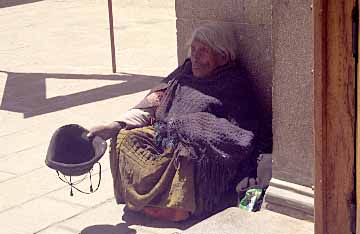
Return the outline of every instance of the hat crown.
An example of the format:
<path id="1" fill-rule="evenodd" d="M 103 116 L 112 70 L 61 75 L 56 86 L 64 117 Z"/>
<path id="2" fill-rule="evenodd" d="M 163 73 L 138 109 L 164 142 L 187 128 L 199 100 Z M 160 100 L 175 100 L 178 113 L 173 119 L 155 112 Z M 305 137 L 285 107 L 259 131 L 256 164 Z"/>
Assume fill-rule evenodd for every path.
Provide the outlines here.
<path id="1" fill-rule="evenodd" d="M 63 163 L 68 164 L 74 164 L 83 163 L 88 161 L 92 159 L 95 155 L 94 150 L 90 141 L 86 136 L 88 131 L 78 126 L 74 125 L 67 125 L 70 127 L 64 127 L 59 129 L 55 135 L 54 142 L 50 147 L 54 147 L 54 152 L 52 155 L 52 160 Z"/>

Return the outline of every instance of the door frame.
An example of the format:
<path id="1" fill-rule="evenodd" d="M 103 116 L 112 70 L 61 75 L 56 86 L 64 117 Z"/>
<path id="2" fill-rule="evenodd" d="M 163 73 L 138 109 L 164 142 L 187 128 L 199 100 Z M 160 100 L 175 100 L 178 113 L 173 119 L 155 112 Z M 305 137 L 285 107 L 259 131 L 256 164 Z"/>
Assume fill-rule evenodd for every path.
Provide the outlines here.
<path id="1" fill-rule="evenodd" d="M 315 234 L 344 234 L 351 233 L 352 218 L 351 209 L 355 194 L 354 182 L 355 150 L 355 61 L 352 55 L 352 12 L 356 0 L 313 0 L 314 40 L 314 103 L 315 169 Z"/>

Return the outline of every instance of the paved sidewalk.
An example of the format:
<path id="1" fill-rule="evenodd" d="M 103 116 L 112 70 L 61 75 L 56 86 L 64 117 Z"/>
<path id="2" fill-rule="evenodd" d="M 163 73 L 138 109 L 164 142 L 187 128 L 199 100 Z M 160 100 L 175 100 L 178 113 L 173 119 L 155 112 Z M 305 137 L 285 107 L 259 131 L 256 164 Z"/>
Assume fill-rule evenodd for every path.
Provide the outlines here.
<path id="1" fill-rule="evenodd" d="M 55 172 L 45 166 L 44 161 L 49 140 L 56 128 L 69 123 L 76 123 L 88 128 L 97 124 L 108 123 L 139 101 L 152 86 L 177 66 L 175 12 L 174 1 L 149 0 L 129 1 L 113 1 L 116 46 L 118 73 L 112 75 L 108 25 L 107 0 L 1 0 L 0 5 L 0 114 L 0 212 L 0 233 L 13 234 L 28 234 L 32 233 L 49 234 L 108 234 L 112 233 L 125 234 L 168 234 L 178 232 L 192 226 L 192 222 L 177 224 L 158 221 L 138 214 L 128 213 L 124 215 L 123 206 L 115 204 L 112 188 L 112 182 L 107 153 L 101 160 L 103 168 L 102 182 L 99 191 L 91 195 L 81 194 L 75 191 L 73 197 L 69 197 L 69 188 L 58 179 Z M 85 190 L 88 186 L 85 181 L 82 185 Z"/>
<path id="2" fill-rule="evenodd" d="M 23 1 L 19 0 L 15 6 L 0 8 L 0 22 L 7 22 L 0 25 L 0 145 L 2 149 L 0 155 L 0 233 L 15 234 L 38 233 L 121 233 L 156 233 L 169 233 L 177 231 L 177 226 L 156 221 L 139 215 L 134 215 L 126 222 L 122 219 L 124 206 L 117 206 L 113 198 L 112 184 L 107 153 L 102 159 L 103 175 L 100 189 L 92 195 L 84 195 L 74 191 L 74 197 L 69 197 L 69 188 L 58 179 L 55 172 L 45 166 L 44 161 L 50 136 L 58 126 L 70 123 L 77 123 L 87 127 L 111 121 L 139 101 L 153 84 L 177 67 L 175 13 L 174 4 L 165 3 L 161 5 L 160 1 L 135 1 L 142 7 L 135 7 L 131 1 L 113 1 L 118 74 L 111 74 L 111 62 L 108 25 L 107 0 L 67 0 Z M 161 229 L 155 227 L 169 226 Z"/>

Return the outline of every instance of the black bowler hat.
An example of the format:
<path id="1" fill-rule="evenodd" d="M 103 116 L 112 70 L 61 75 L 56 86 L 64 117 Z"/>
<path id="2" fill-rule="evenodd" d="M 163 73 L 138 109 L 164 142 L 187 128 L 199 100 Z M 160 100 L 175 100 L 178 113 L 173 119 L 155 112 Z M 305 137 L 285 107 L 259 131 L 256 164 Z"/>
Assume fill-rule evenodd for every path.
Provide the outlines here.
<path id="1" fill-rule="evenodd" d="M 82 175 L 90 171 L 95 163 L 104 155 L 107 145 L 106 141 L 97 136 L 90 138 L 86 137 L 89 131 L 79 125 L 74 124 L 70 124 L 61 127 L 56 130 L 51 139 L 48 149 L 45 162 L 47 166 L 67 176 L 77 176 Z"/>
<path id="2" fill-rule="evenodd" d="M 70 195 L 73 196 L 73 188 L 83 193 L 88 194 L 97 191 L 100 185 L 101 177 L 101 164 L 98 162 L 105 152 L 107 147 L 106 141 L 97 136 L 89 138 L 87 135 L 89 131 L 79 125 L 74 124 L 70 124 L 61 127 L 56 130 L 51 139 L 48 149 L 45 162 L 47 166 L 55 170 L 61 180 L 71 186 Z M 86 192 L 79 189 L 75 186 L 86 178 L 86 176 L 81 180 L 76 182 L 72 182 L 72 176 L 79 176 L 88 173 L 90 176 L 90 192 Z M 97 188 L 93 190 L 91 178 L 92 169 L 95 163 L 97 163 L 99 167 L 99 178 Z M 69 182 L 65 176 L 70 176 L 70 180 Z M 63 173 L 63 178 L 59 175 Z"/>

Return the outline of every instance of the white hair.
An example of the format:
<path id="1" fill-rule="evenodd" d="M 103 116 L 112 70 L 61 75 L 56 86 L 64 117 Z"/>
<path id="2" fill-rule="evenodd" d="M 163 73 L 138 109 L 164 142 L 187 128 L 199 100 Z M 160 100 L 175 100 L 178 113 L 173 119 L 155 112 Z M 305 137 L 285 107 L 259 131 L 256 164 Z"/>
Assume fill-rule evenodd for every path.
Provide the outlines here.
<path id="1" fill-rule="evenodd" d="M 236 60 L 236 47 L 237 49 L 235 38 L 233 33 L 230 29 L 218 24 L 213 23 L 209 24 L 202 25 L 196 28 L 193 32 L 190 39 L 186 45 L 189 47 L 188 54 L 189 57 L 191 53 L 191 44 L 195 39 L 206 44 L 212 49 L 220 54 L 224 55 L 231 61 Z"/>

